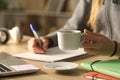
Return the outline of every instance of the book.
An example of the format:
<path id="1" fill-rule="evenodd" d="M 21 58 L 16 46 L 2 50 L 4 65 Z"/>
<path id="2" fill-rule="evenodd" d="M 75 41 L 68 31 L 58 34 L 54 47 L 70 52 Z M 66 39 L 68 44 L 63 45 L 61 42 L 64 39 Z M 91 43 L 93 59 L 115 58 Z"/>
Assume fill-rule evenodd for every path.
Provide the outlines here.
<path id="1" fill-rule="evenodd" d="M 80 63 L 80 66 L 86 69 L 90 70 L 94 69 L 93 70 L 104 74 L 108 74 L 107 75 L 115 77 L 120 78 L 120 59 L 114 59 L 110 60 L 107 60 L 95 62 L 96 63 L 90 62 L 86 62 Z"/>
<path id="2" fill-rule="evenodd" d="M 93 71 L 91 71 L 86 73 L 85 72 L 84 76 L 86 79 L 93 80 L 93 79 L 98 80 L 102 80 L 100 79 L 105 80 L 120 80 L 120 78 L 113 77 L 99 72 Z"/>

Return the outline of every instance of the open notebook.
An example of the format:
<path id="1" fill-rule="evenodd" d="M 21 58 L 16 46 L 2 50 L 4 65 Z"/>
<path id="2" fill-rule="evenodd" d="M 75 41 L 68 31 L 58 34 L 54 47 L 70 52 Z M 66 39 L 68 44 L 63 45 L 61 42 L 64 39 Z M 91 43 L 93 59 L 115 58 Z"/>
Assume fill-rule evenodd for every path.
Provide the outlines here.
<path id="1" fill-rule="evenodd" d="M 37 54 L 30 52 L 23 53 L 19 53 L 19 54 L 13 56 L 29 59 L 36 60 L 50 62 L 59 61 L 65 59 L 74 57 L 79 56 L 83 57 L 81 56 L 88 54 L 82 49 L 84 48 L 80 48 L 77 50 L 67 52 L 63 51 L 62 51 L 57 47 L 52 47 L 54 48 L 50 48 L 48 49 L 46 54 Z"/>
<path id="2" fill-rule="evenodd" d="M 40 69 L 35 66 L 31 64 L 29 64 L 22 60 L 11 55 L 4 52 L 0 52 L 0 77 L 3 76 L 16 75 L 20 74 L 31 73 L 39 71 L 39 70 Z"/>

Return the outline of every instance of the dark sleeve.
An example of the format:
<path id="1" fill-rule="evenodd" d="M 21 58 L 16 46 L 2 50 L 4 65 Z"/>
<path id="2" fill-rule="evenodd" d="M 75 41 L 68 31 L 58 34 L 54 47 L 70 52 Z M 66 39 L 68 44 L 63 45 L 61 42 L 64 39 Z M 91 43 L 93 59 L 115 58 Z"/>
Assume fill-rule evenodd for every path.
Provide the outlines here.
<path id="1" fill-rule="evenodd" d="M 69 20 L 68 18 L 68 20 L 64 26 L 60 29 L 58 30 L 74 30 L 72 29 L 76 30 L 75 29 L 83 31 L 83 30 L 86 26 L 86 23 L 88 19 L 91 7 L 91 3 L 93 3 L 91 1 L 93 0 L 80 0 L 77 6 L 76 7 L 76 8 L 73 14 Z M 50 38 L 52 41 L 53 45 L 50 46 L 52 47 L 53 46 L 57 46 L 57 36 L 56 32 L 58 31 L 51 33 L 47 35 L 49 38 L 50 36 Z"/>

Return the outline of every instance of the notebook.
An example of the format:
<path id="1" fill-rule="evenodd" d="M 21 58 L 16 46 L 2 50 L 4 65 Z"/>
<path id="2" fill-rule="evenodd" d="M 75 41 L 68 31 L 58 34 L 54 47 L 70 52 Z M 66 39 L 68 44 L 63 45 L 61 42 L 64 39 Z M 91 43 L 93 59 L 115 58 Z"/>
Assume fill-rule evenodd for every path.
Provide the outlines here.
<path id="1" fill-rule="evenodd" d="M 30 52 L 20 53 L 13 56 L 18 57 L 28 59 L 42 61 L 49 62 L 53 62 L 62 60 L 75 57 L 78 56 L 82 57 L 81 58 L 86 55 L 87 57 L 88 55 L 84 50 L 83 48 L 79 48 L 78 50 L 68 51 L 62 51 L 57 47 L 51 47 L 53 48 L 49 48 L 46 53 L 47 54 L 37 54 Z"/>
<path id="2" fill-rule="evenodd" d="M 99 72 L 93 71 L 89 72 L 88 72 L 84 74 L 84 77 L 90 80 L 94 80 L 92 79 L 98 80 L 102 80 L 100 79 L 105 80 L 120 80 L 120 78 L 113 77 Z"/>
<path id="3" fill-rule="evenodd" d="M 84 62 L 80 64 L 80 66 L 86 69 L 90 69 L 89 70 L 93 69 L 95 71 L 109 75 L 115 77 L 120 78 L 120 59 L 112 59 L 112 60 L 98 61 L 93 64 L 92 63 L 94 62 Z M 92 64 L 92 65 L 91 66 L 91 64 Z"/>
<path id="4" fill-rule="evenodd" d="M 3 76 L 7 76 L 14 75 L 23 74 L 36 72 L 40 70 L 40 69 L 33 65 L 26 62 L 21 59 L 15 57 L 9 54 L 4 52 L 0 52 L 0 77 Z"/>

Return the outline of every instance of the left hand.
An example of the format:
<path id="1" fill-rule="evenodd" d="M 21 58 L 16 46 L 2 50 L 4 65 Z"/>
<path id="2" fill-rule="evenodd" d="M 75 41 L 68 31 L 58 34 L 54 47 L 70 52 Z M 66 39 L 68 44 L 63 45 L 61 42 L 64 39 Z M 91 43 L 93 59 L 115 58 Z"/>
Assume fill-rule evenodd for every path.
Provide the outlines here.
<path id="1" fill-rule="evenodd" d="M 85 29 L 84 32 L 84 41 L 82 45 L 83 45 L 84 50 L 88 53 L 98 55 L 111 55 L 114 50 L 114 42 L 109 39 L 103 35 L 91 32 Z"/>

